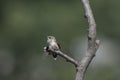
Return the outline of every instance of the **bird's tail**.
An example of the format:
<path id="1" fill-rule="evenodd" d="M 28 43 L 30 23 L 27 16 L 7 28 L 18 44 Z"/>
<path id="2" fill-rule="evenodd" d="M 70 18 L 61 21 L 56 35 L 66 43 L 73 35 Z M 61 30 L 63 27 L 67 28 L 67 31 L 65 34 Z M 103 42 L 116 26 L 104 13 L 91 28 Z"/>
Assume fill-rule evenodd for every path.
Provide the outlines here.
<path id="1" fill-rule="evenodd" d="M 53 53 L 54 60 L 57 60 L 57 54 L 55 53 Z"/>

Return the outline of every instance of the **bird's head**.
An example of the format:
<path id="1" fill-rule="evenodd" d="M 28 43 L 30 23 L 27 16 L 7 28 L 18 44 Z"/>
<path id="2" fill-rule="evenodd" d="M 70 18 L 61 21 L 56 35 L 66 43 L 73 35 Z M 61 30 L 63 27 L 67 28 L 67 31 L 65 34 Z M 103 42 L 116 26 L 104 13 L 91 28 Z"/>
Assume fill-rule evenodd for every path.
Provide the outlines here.
<path id="1" fill-rule="evenodd" d="M 56 41 L 55 37 L 53 36 L 47 36 L 47 40 L 48 42 L 55 41 Z"/>

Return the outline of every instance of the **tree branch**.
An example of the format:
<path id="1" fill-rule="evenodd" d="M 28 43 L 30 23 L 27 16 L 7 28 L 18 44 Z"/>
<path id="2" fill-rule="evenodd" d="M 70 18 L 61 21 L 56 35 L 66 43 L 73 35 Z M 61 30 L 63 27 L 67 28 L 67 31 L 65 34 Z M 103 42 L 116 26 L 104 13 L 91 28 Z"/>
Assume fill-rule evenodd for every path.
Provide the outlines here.
<path id="1" fill-rule="evenodd" d="M 85 15 L 87 19 L 89 24 L 88 35 L 88 47 L 86 52 L 85 55 L 81 61 L 79 61 L 79 64 L 77 68 L 76 79 L 77 80 L 83 80 L 85 75 L 85 73 L 90 63 L 95 55 L 96 52 L 99 46 L 100 41 L 98 40 L 96 40 L 96 24 L 91 8 L 89 2 L 89 0 L 81 0 L 81 2 L 82 2 L 85 13 Z"/>
<path id="2" fill-rule="evenodd" d="M 73 64 L 77 67 L 78 66 L 78 62 L 74 59 L 64 53 L 59 50 L 54 52 L 58 53 L 57 54 L 65 59 L 66 59 L 67 62 L 69 62 Z"/>
<path id="3" fill-rule="evenodd" d="M 99 40 L 96 40 L 96 23 L 93 15 L 92 10 L 89 3 L 89 0 L 81 0 L 81 2 L 82 2 L 85 13 L 85 15 L 88 21 L 89 26 L 88 31 L 88 47 L 86 51 L 85 55 L 82 60 L 78 61 L 75 60 L 62 52 L 63 51 L 53 49 L 49 50 L 48 48 L 50 47 L 46 47 L 45 50 L 45 51 L 49 53 L 56 54 L 67 60 L 69 62 L 75 65 L 77 70 L 76 69 L 77 73 L 76 71 L 76 76 L 75 80 L 83 80 L 85 75 L 85 73 L 89 65 L 94 57 L 97 50 L 99 46 L 100 42 Z"/>
<path id="4" fill-rule="evenodd" d="M 46 49 L 45 47 L 45 51 L 53 54 L 54 53 L 60 56 L 66 60 L 66 61 L 71 63 L 75 65 L 77 67 L 78 66 L 78 62 L 74 59 L 70 57 L 61 51 L 59 50 L 54 51 L 49 49 Z"/>

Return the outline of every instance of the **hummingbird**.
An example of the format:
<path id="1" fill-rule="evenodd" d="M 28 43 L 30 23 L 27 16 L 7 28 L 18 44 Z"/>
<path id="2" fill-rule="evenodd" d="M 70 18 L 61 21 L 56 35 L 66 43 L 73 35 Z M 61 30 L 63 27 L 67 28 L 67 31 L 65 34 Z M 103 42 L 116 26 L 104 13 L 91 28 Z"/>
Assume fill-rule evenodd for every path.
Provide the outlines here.
<path id="1" fill-rule="evenodd" d="M 48 54 L 53 56 L 54 58 L 55 61 L 57 58 L 57 54 L 55 52 L 54 54 L 54 50 L 55 51 L 60 50 L 60 46 L 57 42 L 55 37 L 53 36 L 47 36 L 47 48 L 45 49 L 52 50 L 53 52 L 51 52 L 48 53 Z"/>

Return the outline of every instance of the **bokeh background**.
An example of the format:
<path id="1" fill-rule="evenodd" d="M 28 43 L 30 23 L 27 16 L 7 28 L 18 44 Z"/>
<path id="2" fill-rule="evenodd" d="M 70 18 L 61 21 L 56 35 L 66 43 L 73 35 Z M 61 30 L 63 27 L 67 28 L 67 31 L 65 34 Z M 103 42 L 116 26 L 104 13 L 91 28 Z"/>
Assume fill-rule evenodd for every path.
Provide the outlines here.
<path id="1" fill-rule="evenodd" d="M 46 56 L 43 51 L 43 47 L 46 46 L 46 36 L 51 35 L 55 36 L 56 37 L 58 42 L 61 44 L 62 50 L 64 52 L 68 55 L 76 59 L 81 59 L 84 54 L 87 47 L 87 33 L 88 25 L 87 21 L 84 17 L 84 11 L 82 6 L 80 0 L 0 0 L 0 80 L 74 80 L 75 76 L 75 70 L 74 66 L 69 63 L 68 63 L 63 59 L 60 57 L 58 57 L 57 62 L 53 60 L 52 56 Z M 90 1 L 96 21 L 97 25 L 98 36 L 97 37 L 101 40 L 101 44 L 99 49 L 97 52 L 96 56 L 93 60 L 89 67 L 86 75 L 85 80 L 120 80 L 120 66 L 119 62 L 120 58 L 120 22 L 120 0 L 90 0 Z"/>

